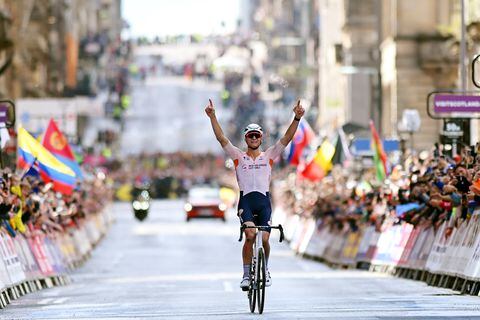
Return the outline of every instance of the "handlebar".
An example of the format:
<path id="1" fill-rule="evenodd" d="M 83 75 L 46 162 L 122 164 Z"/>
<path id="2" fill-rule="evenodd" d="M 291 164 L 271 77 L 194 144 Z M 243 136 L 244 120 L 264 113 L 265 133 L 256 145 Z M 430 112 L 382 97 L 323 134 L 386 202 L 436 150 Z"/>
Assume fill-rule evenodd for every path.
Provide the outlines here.
<path id="1" fill-rule="evenodd" d="M 240 236 L 238 241 L 241 242 L 243 239 L 243 234 L 244 230 L 248 228 L 262 230 L 262 231 L 266 231 L 268 228 L 273 229 L 277 229 L 280 231 L 280 235 L 279 242 L 283 242 L 284 238 L 284 234 L 282 225 L 280 224 L 276 226 L 250 226 L 242 225 L 240 228 Z"/>

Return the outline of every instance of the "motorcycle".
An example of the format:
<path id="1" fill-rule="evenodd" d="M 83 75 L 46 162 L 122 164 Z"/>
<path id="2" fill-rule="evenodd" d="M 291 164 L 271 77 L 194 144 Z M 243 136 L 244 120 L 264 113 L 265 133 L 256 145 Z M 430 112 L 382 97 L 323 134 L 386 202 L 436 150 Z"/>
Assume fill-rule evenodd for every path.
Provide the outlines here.
<path id="1" fill-rule="evenodd" d="M 140 221 L 143 221 L 148 215 L 149 210 L 150 206 L 150 195 L 148 191 L 147 190 L 143 190 L 136 196 L 132 202 L 132 206 L 134 213 L 135 217 Z"/>

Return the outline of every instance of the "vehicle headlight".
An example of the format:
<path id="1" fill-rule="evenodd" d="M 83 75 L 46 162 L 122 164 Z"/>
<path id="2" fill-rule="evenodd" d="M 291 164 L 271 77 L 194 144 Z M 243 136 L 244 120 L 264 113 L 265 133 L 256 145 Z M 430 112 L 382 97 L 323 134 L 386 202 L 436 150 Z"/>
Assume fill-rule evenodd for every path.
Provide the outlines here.
<path id="1" fill-rule="evenodd" d="M 186 212 L 190 212 L 193 208 L 191 204 L 190 203 L 186 203 L 184 206 L 184 208 Z"/>
<path id="2" fill-rule="evenodd" d="M 142 203 L 142 209 L 145 210 L 149 209 L 149 203 L 145 201 L 145 202 Z"/>
<path id="3" fill-rule="evenodd" d="M 223 203 L 221 203 L 222 204 L 219 204 L 218 208 L 220 209 L 218 210 L 225 211 L 227 209 L 227 205 Z"/>
<path id="4" fill-rule="evenodd" d="M 134 201 L 132 204 L 133 208 L 136 210 L 140 210 L 141 208 L 141 203 L 138 201 Z"/>

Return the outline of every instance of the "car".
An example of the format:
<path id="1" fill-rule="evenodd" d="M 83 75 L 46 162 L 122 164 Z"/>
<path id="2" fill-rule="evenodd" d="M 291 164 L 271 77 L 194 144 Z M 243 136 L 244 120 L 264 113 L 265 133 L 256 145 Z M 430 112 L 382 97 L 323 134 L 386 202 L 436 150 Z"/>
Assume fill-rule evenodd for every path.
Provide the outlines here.
<path id="1" fill-rule="evenodd" d="M 194 186 L 188 191 L 187 201 L 184 206 L 184 209 L 186 213 L 186 221 L 189 221 L 193 218 L 217 218 L 226 221 L 226 217 L 225 213 L 228 207 L 221 199 L 220 194 L 220 189 L 215 187 L 207 186 Z"/>

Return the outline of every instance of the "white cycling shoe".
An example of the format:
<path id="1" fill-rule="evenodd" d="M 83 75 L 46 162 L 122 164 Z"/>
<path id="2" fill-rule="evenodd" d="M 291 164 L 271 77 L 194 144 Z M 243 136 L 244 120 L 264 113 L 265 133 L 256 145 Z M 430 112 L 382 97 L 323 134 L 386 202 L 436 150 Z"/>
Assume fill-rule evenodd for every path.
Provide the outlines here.
<path id="1" fill-rule="evenodd" d="M 244 277 L 246 278 L 243 278 L 240 284 L 240 288 L 244 291 L 246 291 L 249 289 L 250 283 L 250 279 L 248 277 Z"/>
<path id="2" fill-rule="evenodd" d="M 265 282 L 265 286 L 267 287 L 271 286 L 272 282 L 271 275 L 270 277 L 270 273 L 271 272 L 267 271 Z"/>

